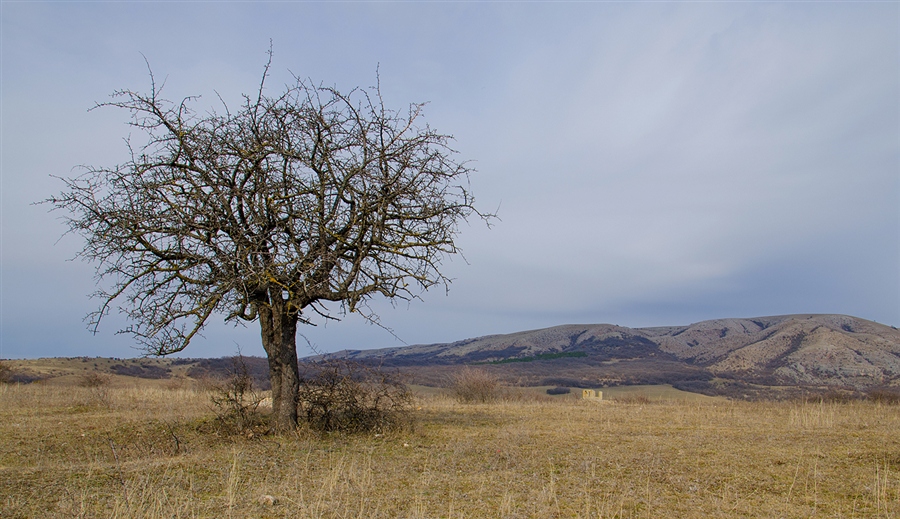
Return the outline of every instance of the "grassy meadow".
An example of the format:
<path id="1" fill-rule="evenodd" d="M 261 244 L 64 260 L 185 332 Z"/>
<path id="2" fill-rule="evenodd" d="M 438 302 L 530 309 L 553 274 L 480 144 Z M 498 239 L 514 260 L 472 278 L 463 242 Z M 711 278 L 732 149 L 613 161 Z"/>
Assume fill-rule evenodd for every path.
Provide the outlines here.
<path id="1" fill-rule="evenodd" d="M 779 517 L 900 518 L 900 406 L 870 403 L 737 402 L 698 396 L 687 398 L 663 387 L 605 389 L 605 403 L 583 401 L 570 395 L 551 398 L 532 392 L 509 393 L 506 399 L 495 403 L 462 405 L 437 391 L 419 391 L 410 427 L 381 435 L 324 435 L 304 430 L 285 436 L 266 435 L 263 428 L 237 433 L 218 420 L 205 390 L 171 381 L 136 384 L 117 378 L 99 387 L 56 384 L 0 385 L 0 518 L 60 517 L 197 518 L 540 518 Z"/>

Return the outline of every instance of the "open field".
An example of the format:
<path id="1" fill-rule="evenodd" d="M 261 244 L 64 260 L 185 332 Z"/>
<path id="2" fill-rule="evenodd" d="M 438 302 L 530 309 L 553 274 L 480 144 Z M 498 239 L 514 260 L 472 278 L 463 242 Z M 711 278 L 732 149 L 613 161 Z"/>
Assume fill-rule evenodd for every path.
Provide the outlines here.
<path id="1" fill-rule="evenodd" d="M 79 387 L 32 384 L 0 386 L 0 517 L 401 517 L 405 518 L 556 517 L 604 518 L 685 517 L 899 517 L 900 505 L 900 406 L 867 402 L 841 403 L 735 402 L 713 399 L 700 401 L 660 399 L 666 389 L 642 388 L 650 403 L 634 398 L 598 404 L 570 398 L 521 397 L 493 404 L 463 405 L 435 393 L 418 398 L 411 428 L 376 436 L 323 436 L 306 431 L 290 436 L 231 433 L 217 421 L 204 391 L 170 385 Z"/>

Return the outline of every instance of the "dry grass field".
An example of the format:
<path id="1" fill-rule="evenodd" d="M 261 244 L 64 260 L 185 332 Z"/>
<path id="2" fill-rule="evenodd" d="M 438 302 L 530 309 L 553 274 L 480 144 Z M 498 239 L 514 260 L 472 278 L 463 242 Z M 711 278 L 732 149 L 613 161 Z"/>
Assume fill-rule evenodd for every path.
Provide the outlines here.
<path id="1" fill-rule="evenodd" d="M 572 398 L 516 398 L 492 404 L 463 405 L 439 394 L 423 394 L 417 399 L 413 425 L 405 430 L 365 436 L 322 435 L 303 430 L 289 436 L 231 432 L 218 421 L 205 391 L 172 383 L 130 387 L 116 380 L 112 384 L 93 388 L 47 384 L 0 385 L 0 517 L 241 518 L 245 517 L 326 518 L 536 518 L 783 517 L 886 518 L 900 515 L 900 406 L 871 403 L 749 403 L 716 399 L 666 400 L 665 395 L 619 391 L 619 399 L 597 404 Z"/>

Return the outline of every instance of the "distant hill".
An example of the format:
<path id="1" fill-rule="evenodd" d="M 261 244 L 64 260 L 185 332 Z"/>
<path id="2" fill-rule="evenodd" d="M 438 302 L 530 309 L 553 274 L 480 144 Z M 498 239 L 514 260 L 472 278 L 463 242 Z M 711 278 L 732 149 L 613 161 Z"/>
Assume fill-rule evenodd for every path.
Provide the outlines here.
<path id="1" fill-rule="evenodd" d="M 245 373 L 253 379 L 256 388 L 265 390 L 271 388 L 268 376 L 268 362 L 264 358 L 249 356 L 207 359 L 187 358 L 139 358 L 63 357 L 20 360 L 2 360 L 3 364 L 9 371 L 6 376 L 10 383 L 40 383 L 65 386 L 85 384 L 85 376 L 98 373 L 108 375 L 108 382 L 113 385 L 130 385 L 141 379 L 141 384 L 165 387 L 180 387 L 187 382 L 227 377 L 235 373 Z"/>
<path id="2" fill-rule="evenodd" d="M 705 321 L 685 326 L 630 328 L 608 324 L 568 325 L 502 335 L 493 335 L 447 343 L 368 350 L 347 350 L 325 355 L 330 358 L 343 358 L 403 370 L 411 383 L 445 387 L 456 370 L 465 365 L 480 365 L 509 385 L 599 388 L 608 386 L 669 384 L 682 391 L 742 398 L 792 398 L 813 393 L 851 396 L 883 390 L 900 394 L 900 329 L 849 316 L 809 314 Z M 232 357 L 213 359 L 157 358 L 118 359 L 78 357 L 3 361 L 9 380 L 23 383 L 36 382 L 69 385 L 81 384 L 85 375 L 93 372 L 108 373 L 113 384 L 130 384 L 138 377 L 145 384 L 176 386 L 195 380 L 227 376 L 239 368 L 246 371 L 261 389 L 269 388 L 267 360 L 259 357 L 244 357 L 238 365 Z"/>
<path id="3" fill-rule="evenodd" d="M 552 384 L 587 387 L 599 385 L 669 383 L 681 388 L 713 394 L 758 393 L 776 387 L 865 391 L 877 388 L 900 386 L 900 329 L 845 315 L 810 314 L 705 321 L 685 326 L 645 328 L 630 328 L 607 324 L 567 325 L 502 335 L 493 335 L 443 344 L 420 345 L 372 350 L 347 350 L 328 355 L 399 367 L 435 368 L 466 364 L 483 364 L 495 370 L 509 382 L 530 385 Z"/>

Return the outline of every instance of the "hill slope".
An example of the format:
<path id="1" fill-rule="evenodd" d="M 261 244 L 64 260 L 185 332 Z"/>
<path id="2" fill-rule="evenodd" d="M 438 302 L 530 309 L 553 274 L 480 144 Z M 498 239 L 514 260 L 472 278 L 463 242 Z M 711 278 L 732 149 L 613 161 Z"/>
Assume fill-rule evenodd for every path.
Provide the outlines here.
<path id="1" fill-rule="evenodd" d="M 346 350 L 330 356 L 377 362 L 390 366 L 443 366 L 478 363 L 518 365 L 506 370 L 524 383 L 549 383 L 564 376 L 579 384 L 708 381 L 715 378 L 765 385 L 818 386 L 849 388 L 860 390 L 900 384 L 900 330 L 852 316 L 809 314 L 704 321 L 686 326 L 647 328 L 629 328 L 606 324 L 588 325 L 567 325 L 503 335 L 493 335 L 444 344 L 419 345 L 375 350 Z"/>

